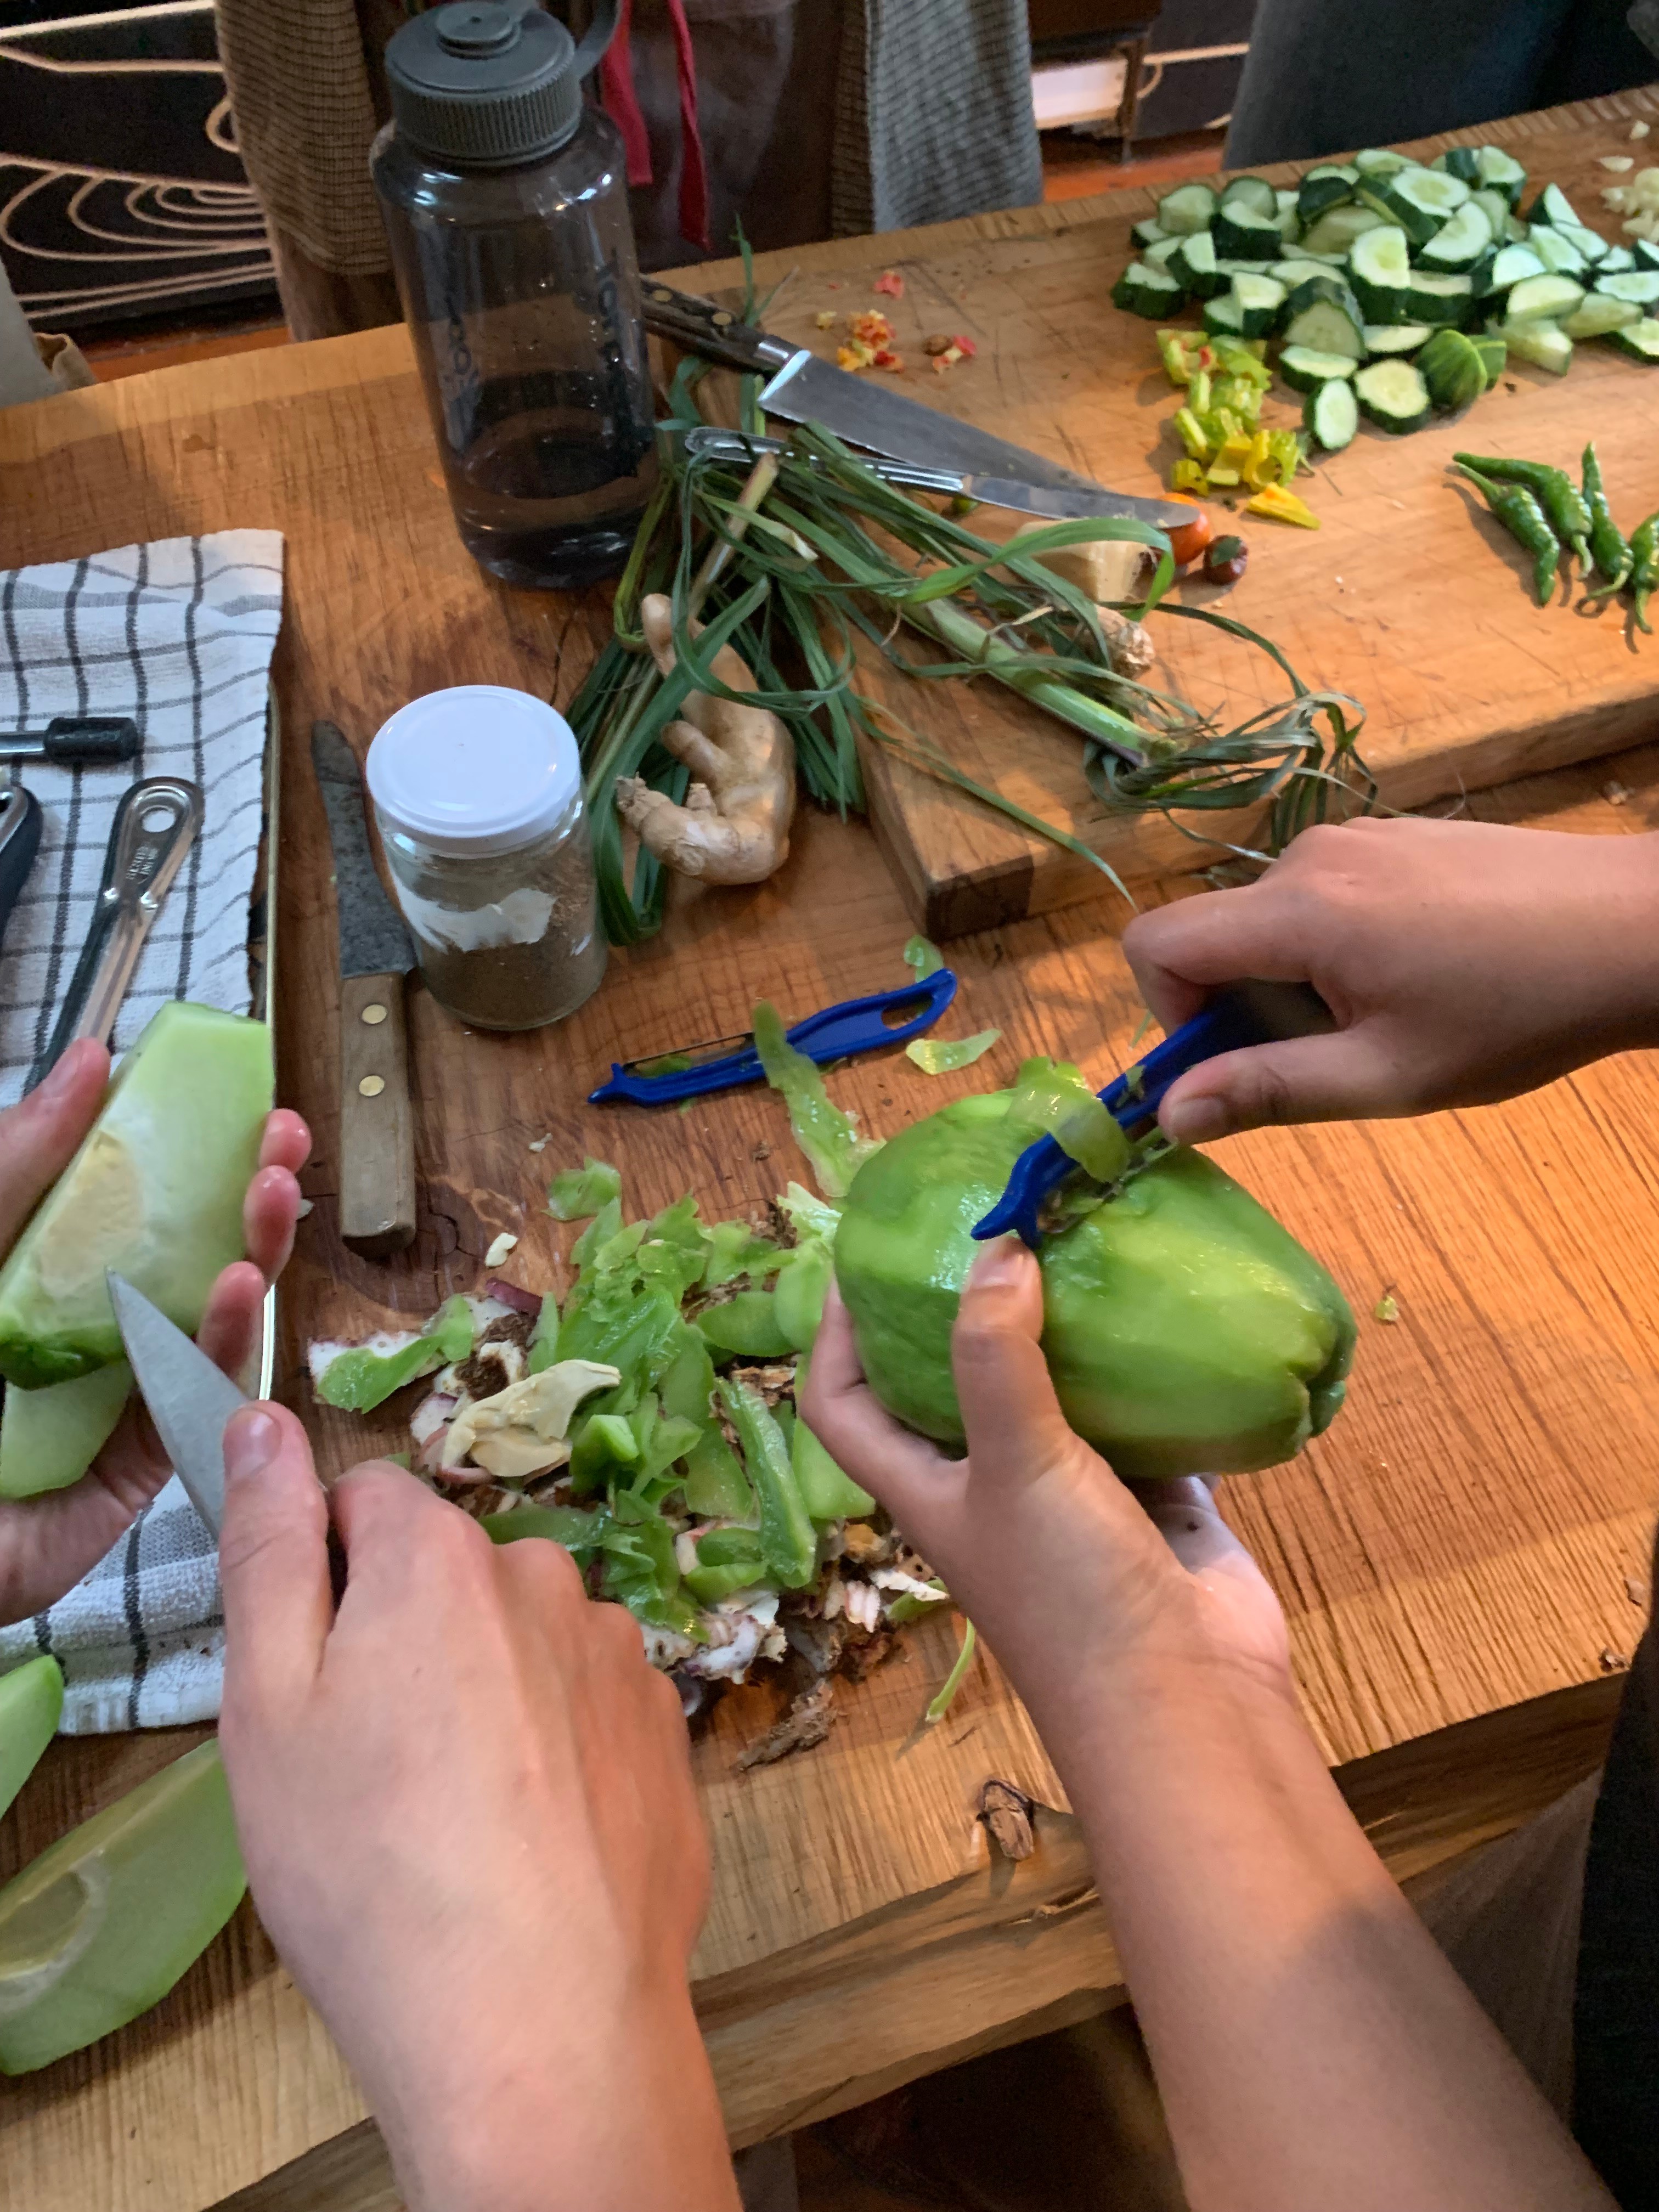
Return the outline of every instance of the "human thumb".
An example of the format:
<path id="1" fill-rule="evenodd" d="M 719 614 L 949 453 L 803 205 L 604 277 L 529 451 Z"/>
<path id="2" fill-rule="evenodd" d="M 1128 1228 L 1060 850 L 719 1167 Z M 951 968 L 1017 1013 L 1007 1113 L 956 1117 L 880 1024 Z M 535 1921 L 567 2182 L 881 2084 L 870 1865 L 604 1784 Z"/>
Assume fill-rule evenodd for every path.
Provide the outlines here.
<path id="1" fill-rule="evenodd" d="M 328 1510 L 304 1428 L 290 1412 L 270 1402 L 239 1409 L 224 1431 L 225 1501 L 220 1541 L 220 1567 L 226 1624 L 226 1702 L 270 1714 L 303 1695 L 318 1672 L 332 1616 L 326 1547 Z"/>
<path id="2" fill-rule="evenodd" d="M 1158 1119 L 1164 1135 L 1176 1144 L 1194 1145 L 1261 1126 L 1386 1116 L 1410 1110 L 1399 1060 L 1378 1043 L 1374 1033 L 1362 1027 L 1327 1035 L 1286 1040 L 1222 1054 L 1202 1064 L 1172 1086 L 1163 1101 Z"/>
<path id="3" fill-rule="evenodd" d="M 1043 1317 L 1042 1277 L 1036 1257 L 1015 1237 L 993 1243 L 974 1266 L 963 1293 L 952 1337 L 953 1374 L 975 1476 L 1000 1482 L 1033 1479 L 1049 1468 L 1077 1443 L 1060 1407 L 1040 1344 Z"/>

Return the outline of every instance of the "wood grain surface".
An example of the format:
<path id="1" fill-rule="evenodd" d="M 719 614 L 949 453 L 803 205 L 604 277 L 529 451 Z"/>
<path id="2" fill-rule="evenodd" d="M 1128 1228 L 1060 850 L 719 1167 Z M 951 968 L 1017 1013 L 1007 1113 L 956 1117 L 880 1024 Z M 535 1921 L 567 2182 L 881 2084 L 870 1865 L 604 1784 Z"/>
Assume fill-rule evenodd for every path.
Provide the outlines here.
<path id="1" fill-rule="evenodd" d="M 1455 450 L 1520 454 L 1573 467 L 1593 436 L 1626 529 L 1659 505 L 1659 376 L 1604 343 L 1583 343 L 1564 379 L 1511 358 L 1500 385 L 1466 413 L 1400 438 L 1364 422 L 1348 450 L 1322 456 L 1297 486 L 1322 521 L 1316 532 L 1241 515 L 1251 565 L 1234 589 L 1182 583 L 1176 604 L 1218 609 L 1273 638 L 1307 685 L 1350 694 L 1367 709 L 1363 748 L 1389 803 L 1406 807 L 1618 749 L 1659 732 L 1655 643 L 1639 640 L 1618 601 L 1588 617 L 1564 593 L 1544 612 L 1532 604 L 1528 558 L 1447 466 Z M 1119 489 L 1155 494 L 1180 451 L 1171 423 L 1178 401 L 1158 362 L 1152 325 L 1110 305 L 1109 289 L 1134 252 L 1129 229 L 1158 197 L 1146 189 L 757 260 L 759 289 L 786 280 L 765 317 L 769 328 L 831 359 L 848 312 L 880 307 L 893 323 L 906 374 L 876 379 Z M 994 683 L 922 686 L 893 672 L 868 648 L 866 689 L 978 781 L 1082 839 L 1134 888 L 1216 856 L 1163 818 L 1112 814 L 1084 781 L 1079 739 Z M 866 763 L 877 826 L 919 924 L 942 939 L 1111 891 L 1097 869 L 878 748 Z M 1659 90 L 1647 88 L 1416 143 L 1423 159 L 1450 144 L 1504 142 L 1531 171 L 1531 191 L 1559 180 L 1587 222 L 1613 236 L 1598 156 L 1627 151 L 1631 121 L 1659 117 Z M 1152 628 L 1162 657 L 1152 680 L 1231 726 L 1288 696 L 1283 673 L 1255 651 L 1200 624 L 1156 615 Z M 928 333 L 954 331 L 972 336 L 979 356 L 936 376 L 921 349 Z M 1301 399 L 1279 384 L 1265 405 L 1263 422 L 1300 424 Z M 738 300 L 742 270 L 733 263 L 697 272 L 699 287 Z M 1248 816 L 1203 817 L 1194 825 L 1251 846 L 1256 823 Z M 1018 520 L 981 508 L 972 526 L 1000 538 Z M 889 267 L 905 279 L 902 299 L 873 295 L 872 284 Z M 1260 173 L 1293 184 L 1303 164 Z"/>
<path id="2" fill-rule="evenodd" d="M 1297 1462 L 1223 1492 L 1285 1606 L 1309 1721 L 1390 1864 L 1413 1875 L 1504 1830 L 1594 1765 L 1642 1615 L 1659 1434 L 1658 1073 L 1636 1058 L 1612 1062 L 1516 1105 L 1420 1122 L 1256 1134 L 1218 1152 L 1334 1269 L 1363 1319 L 1357 1375 L 1342 1420 Z M 919 1718 L 951 1658 L 954 1624 L 937 1620 L 866 1685 L 843 1692 L 842 1720 L 820 1749 L 745 1777 L 733 1755 L 775 1710 L 763 1686 L 730 1697 L 696 1754 L 716 1856 L 714 1902 L 696 1964 L 697 1996 L 735 2141 L 797 2124 L 973 2050 L 1114 2001 L 1118 1973 L 1059 1783 L 989 1658 L 941 1729 Z M 478 1287 L 488 1244 L 503 1229 L 520 1237 L 507 1272 L 537 1287 L 558 1276 L 569 1235 L 543 1211 L 547 1176 L 587 1152 L 617 1161 L 640 1212 L 693 1189 L 710 1217 L 744 1212 L 802 1173 L 780 1101 L 751 1091 L 665 1115 L 583 1103 L 610 1060 L 732 1032 L 763 994 L 790 1015 L 900 980 L 908 915 L 866 829 L 805 813 L 786 871 L 753 890 L 687 892 L 660 939 L 615 958 L 599 996 L 558 1029 L 516 1036 L 469 1034 L 414 986 L 408 1006 L 421 1207 L 415 1244 L 386 1264 L 353 1255 L 339 1241 L 338 988 L 325 819 L 302 745 L 285 749 L 278 1029 L 281 1096 L 313 1122 L 309 1215 L 284 1292 L 281 1391 L 305 1416 L 328 1469 L 399 1440 L 394 1418 L 362 1423 L 313 1407 L 302 1378 L 305 1340 L 424 1317 L 447 1292 Z M 438 684 L 498 681 L 567 701 L 605 629 L 603 599 L 510 592 L 482 576 L 454 537 L 404 333 L 395 329 L 137 378 L 0 415 L 0 560 L 42 559 L 235 523 L 281 528 L 287 540 L 286 617 L 274 674 L 288 730 L 328 714 L 360 749 L 393 708 Z M 166 2002 L 125 2032 L 0 2094 L 0 2208 L 15 2212 L 197 2212 L 242 2193 L 258 2207 L 383 2208 L 391 2198 L 357 2089 L 246 1908 Z M 1003 1041 L 971 1075 L 930 1079 L 900 1055 L 854 1064 L 830 1084 L 878 1133 L 1010 1073 L 1027 1052 L 1065 1054 L 1098 1082 L 1123 1061 L 1140 1013 L 1115 941 L 1122 910 L 1097 903 L 1034 915 L 954 946 L 963 988 L 947 1033 L 1000 1025 Z M 197 1738 L 184 1731 L 57 1744 L 0 1831 L 0 1876 Z M 1473 812 L 1613 837 L 1659 826 L 1659 750 L 1475 796 Z M 972 1805 L 993 1774 L 1046 1804 L 1036 1854 L 1016 1868 L 990 1854 Z M 1043 240 L 1000 216 L 978 233 L 988 250 L 1023 236 L 1033 267 Z M 1576 680 L 1542 648 L 1529 683 L 1540 698 Z M 801 259 L 833 275 L 856 249 L 843 243 Z M 1368 1319 L 1384 1290 L 1398 1301 L 1396 1325 Z M 1425 619 L 1408 574 L 1399 620 Z"/>

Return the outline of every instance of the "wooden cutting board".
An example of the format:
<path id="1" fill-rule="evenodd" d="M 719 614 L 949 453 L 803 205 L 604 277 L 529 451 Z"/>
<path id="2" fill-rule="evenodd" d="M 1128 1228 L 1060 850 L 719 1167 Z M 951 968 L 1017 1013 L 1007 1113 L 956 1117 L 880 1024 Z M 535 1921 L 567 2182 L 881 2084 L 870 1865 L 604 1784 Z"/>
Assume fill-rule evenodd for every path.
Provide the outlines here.
<path id="1" fill-rule="evenodd" d="M 1175 594 L 1183 605 L 1216 606 L 1275 640 L 1309 686 L 1351 693 L 1368 710 L 1363 748 L 1389 805 L 1407 808 L 1615 750 L 1659 732 L 1659 641 L 1634 633 L 1621 601 L 1587 616 L 1579 591 L 1542 611 L 1532 604 L 1527 557 L 1448 471 L 1454 450 L 1513 453 L 1572 467 L 1593 436 L 1625 531 L 1659 504 L 1659 374 L 1599 343 L 1581 345 L 1565 379 L 1514 362 L 1498 386 L 1467 414 L 1401 439 L 1363 423 L 1355 443 L 1299 481 L 1322 525 L 1316 533 L 1247 516 L 1250 569 L 1231 592 L 1188 583 Z M 784 253 L 761 258 L 760 288 L 787 279 L 765 318 L 769 328 L 832 359 L 846 314 L 874 306 L 888 313 L 907 366 L 896 387 L 1121 489 L 1151 495 L 1168 479 L 1176 398 L 1158 361 L 1152 325 L 1110 306 L 1109 289 L 1132 254 L 1130 225 L 1155 208 L 1157 194 L 1139 190 L 817 249 L 805 270 Z M 1113 892 L 1097 869 L 874 746 L 866 764 L 874 823 L 919 925 L 942 939 Z M 923 685 L 874 664 L 869 686 L 974 778 L 1087 842 L 1131 887 L 1224 857 L 1161 817 L 1109 813 L 1084 781 L 1079 739 L 994 684 Z M 1616 235 L 1598 193 L 1613 180 L 1600 155 L 1659 159 L 1628 139 L 1632 121 L 1659 116 L 1658 90 L 1631 92 L 1419 143 L 1422 159 L 1453 143 L 1505 143 L 1528 167 L 1532 187 L 1559 180 L 1584 219 Z M 1231 725 L 1287 695 L 1283 678 L 1265 658 L 1198 623 L 1154 617 L 1163 660 L 1152 678 Z M 935 375 L 921 341 L 944 331 L 972 336 L 978 357 Z M 1254 843 L 1249 817 L 1187 817 L 1189 823 Z M 1301 402 L 1279 385 L 1262 420 L 1296 422 Z M 872 291 L 888 267 L 905 279 L 900 300 Z M 708 289 L 741 282 L 734 264 L 701 273 Z M 1261 173 L 1291 184 L 1300 165 Z M 989 535 L 1008 524 L 981 512 Z"/>

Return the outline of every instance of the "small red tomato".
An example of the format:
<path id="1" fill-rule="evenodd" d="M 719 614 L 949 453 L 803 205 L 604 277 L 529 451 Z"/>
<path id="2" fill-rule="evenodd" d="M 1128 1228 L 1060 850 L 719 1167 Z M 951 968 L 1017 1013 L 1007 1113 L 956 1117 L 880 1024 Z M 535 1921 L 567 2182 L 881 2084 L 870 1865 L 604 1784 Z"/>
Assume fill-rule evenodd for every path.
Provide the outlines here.
<path id="1" fill-rule="evenodd" d="M 1186 567 L 1203 555 L 1213 535 L 1212 527 L 1207 513 L 1183 494 L 1175 493 L 1170 497 L 1196 507 L 1194 522 L 1178 526 L 1168 532 L 1174 560 L 1178 567 Z"/>

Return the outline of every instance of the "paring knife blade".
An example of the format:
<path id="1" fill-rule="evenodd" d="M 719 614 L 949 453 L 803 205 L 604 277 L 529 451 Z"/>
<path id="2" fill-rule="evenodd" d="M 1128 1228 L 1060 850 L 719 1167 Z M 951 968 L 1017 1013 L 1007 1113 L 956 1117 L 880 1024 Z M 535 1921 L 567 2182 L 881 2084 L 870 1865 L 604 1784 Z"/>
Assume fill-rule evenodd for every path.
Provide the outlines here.
<path id="1" fill-rule="evenodd" d="M 994 479 L 1006 489 L 1016 484 L 1114 497 L 1129 502 L 1122 511 L 1168 529 L 1192 520 L 1190 507 L 1115 494 L 1069 469 L 868 380 L 851 374 L 785 341 L 744 324 L 716 302 L 648 280 L 644 291 L 645 321 L 653 332 L 703 356 L 769 379 L 760 397 L 762 410 L 795 422 L 817 421 L 848 443 L 922 467 Z"/>
<path id="2" fill-rule="evenodd" d="M 416 1218 L 412 1122 L 403 981 L 416 960 L 410 933 L 382 885 L 368 842 L 362 773 L 356 755 L 335 724 L 318 720 L 312 731 L 313 762 L 325 811 L 335 865 L 341 975 L 340 1038 L 341 1091 L 340 1232 L 343 1242 L 365 1257 L 384 1258 L 407 1247 L 416 1233 Z"/>
<path id="3" fill-rule="evenodd" d="M 251 1401 L 231 1378 L 179 1328 L 128 1281 L 111 1270 L 106 1278 L 112 1304 L 134 1377 L 171 1462 L 193 1505 L 216 1539 L 222 1528 L 224 1500 L 223 1433 L 233 1413 Z"/>

